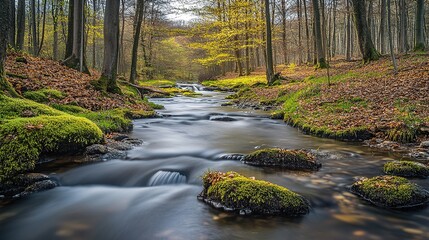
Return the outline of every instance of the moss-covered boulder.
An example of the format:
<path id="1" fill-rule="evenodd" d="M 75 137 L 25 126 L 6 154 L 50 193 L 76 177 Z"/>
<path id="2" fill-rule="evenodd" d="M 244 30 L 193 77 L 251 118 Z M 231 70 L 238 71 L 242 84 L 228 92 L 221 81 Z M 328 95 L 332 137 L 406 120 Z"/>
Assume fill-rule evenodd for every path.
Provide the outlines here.
<path id="1" fill-rule="evenodd" d="M 19 173 L 33 169 L 41 154 L 61 153 L 82 150 L 87 146 L 101 141 L 103 137 L 101 130 L 92 122 L 85 118 L 73 116 L 49 107 L 45 105 L 22 99 L 16 99 L 3 96 L 0 96 L 0 182 L 9 179 Z"/>
<path id="2" fill-rule="evenodd" d="M 409 177 L 414 178 L 412 177 L 421 178 L 427 178 L 429 175 L 429 167 L 423 164 L 415 162 L 409 161 L 391 161 L 393 162 L 389 162 L 384 165 L 384 172 L 389 175 L 392 175 L 404 177 Z"/>
<path id="3" fill-rule="evenodd" d="M 290 150 L 278 148 L 272 148 L 270 149 L 265 149 L 256 151 L 245 156 L 243 160 L 244 163 L 255 166 L 260 166 L 279 167 L 284 169 L 297 170 L 316 170 L 320 169 L 322 165 L 317 161 L 315 155 L 305 150 Z"/>
<path id="4" fill-rule="evenodd" d="M 395 176 L 378 176 L 370 179 L 366 178 L 354 183 L 351 188 L 352 192 L 377 206 L 388 208 L 406 208 L 419 206 L 428 203 L 429 199 L 429 192 L 404 178 Z"/>
<path id="5" fill-rule="evenodd" d="M 245 177 L 235 172 L 229 172 L 225 173 L 217 172 L 207 172 L 203 177 L 203 183 L 204 189 L 198 198 L 215 207 L 227 211 L 235 212 L 244 215 L 256 214 L 257 215 L 273 215 L 296 216 L 308 214 L 310 207 L 308 201 L 301 196 L 285 188 L 268 182 Z"/>

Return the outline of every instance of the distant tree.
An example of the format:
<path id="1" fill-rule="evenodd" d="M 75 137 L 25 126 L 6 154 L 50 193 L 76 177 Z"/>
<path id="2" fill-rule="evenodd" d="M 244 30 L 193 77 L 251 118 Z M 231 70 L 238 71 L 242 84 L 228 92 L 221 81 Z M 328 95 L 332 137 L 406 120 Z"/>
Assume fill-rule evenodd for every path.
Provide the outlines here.
<path id="1" fill-rule="evenodd" d="M 25 0 L 20 0 L 18 1 L 17 18 L 17 31 L 16 46 L 17 50 L 23 50 L 24 43 L 25 29 L 26 23 L 25 25 L 26 17 L 26 7 Z"/>
<path id="2" fill-rule="evenodd" d="M 33 55 L 37 55 L 38 49 L 39 45 L 38 47 L 37 29 L 36 9 L 36 1 L 34 0 L 30 0 L 30 4 L 31 18 L 30 22 L 31 24 L 32 42 L 32 47 Z"/>
<path id="3" fill-rule="evenodd" d="M 425 44 L 425 40 L 424 36 L 425 32 L 425 7 L 424 0 L 417 0 L 416 3 L 416 8 L 415 29 L 415 46 L 414 50 L 417 51 L 425 51 L 426 47 Z"/>
<path id="4" fill-rule="evenodd" d="M 395 56 L 393 48 L 393 40 L 391 28 L 391 13 L 390 0 L 387 0 L 387 8 L 388 8 L 387 12 L 388 16 L 387 21 L 388 30 L 389 40 L 390 53 L 392 61 L 392 62 L 394 69 L 394 73 L 396 74 L 398 72 L 396 59 Z"/>
<path id="5" fill-rule="evenodd" d="M 266 73 L 267 81 L 269 85 L 273 84 L 275 80 L 274 70 L 273 61 L 272 37 L 271 23 L 270 10 L 270 4 L 269 0 L 265 0 L 265 6 L 266 26 L 266 42 L 267 60 Z"/>
<path id="6" fill-rule="evenodd" d="M 143 0 L 137 0 L 136 15 L 135 13 L 134 22 L 134 29 L 133 44 L 132 53 L 131 66 L 130 79 L 129 79 L 131 83 L 135 83 L 135 81 L 137 77 L 137 71 L 138 49 L 143 18 L 145 7 L 145 1 Z"/>
<path id="7" fill-rule="evenodd" d="M 100 90 L 115 93 L 120 93 L 120 90 L 116 82 L 118 61 L 119 47 L 119 19 L 120 1 L 114 0 L 107 0 L 106 3 L 104 19 L 104 57 L 102 73 L 100 79 L 93 84 Z"/>
<path id="8" fill-rule="evenodd" d="M 317 67 L 320 68 L 326 68 L 327 66 L 326 60 L 325 57 L 325 53 L 323 43 L 323 39 L 321 27 L 321 22 L 319 8 L 319 0 L 312 0 L 313 6 L 314 23 L 315 37 L 317 53 Z"/>
<path id="9" fill-rule="evenodd" d="M 6 79 L 4 65 L 6 57 L 6 52 L 8 41 L 8 34 L 0 34 L 0 94 L 8 94 L 6 95 L 17 97 L 18 95 L 13 89 L 10 84 Z M 10 26 L 10 11 L 9 7 L 11 2 L 8 0 L 0 0 L 0 33 L 8 33 Z"/>
<path id="10" fill-rule="evenodd" d="M 68 18 L 67 35 L 66 47 L 65 54 L 65 59 L 66 59 L 72 56 L 73 52 L 73 38 L 74 28 L 73 30 L 74 24 L 74 1 L 76 0 L 69 0 Z"/>
<path id="11" fill-rule="evenodd" d="M 86 62 L 84 51 L 84 43 L 85 45 L 84 36 L 85 32 L 84 15 L 84 0 L 74 0 L 73 19 L 73 48 L 72 55 L 63 61 L 63 64 L 67 66 L 88 74 L 90 73 L 88 68 Z"/>
<path id="12" fill-rule="evenodd" d="M 381 54 L 385 54 L 386 50 L 385 47 L 386 37 L 386 0 L 381 0 L 380 3 L 380 9 L 381 13 L 380 20 L 380 30 L 379 39 L 380 47 L 379 47 Z"/>
<path id="13" fill-rule="evenodd" d="M 355 24 L 357 31 L 360 50 L 362 54 L 364 62 L 367 62 L 379 59 L 380 55 L 377 51 L 374 45 L 371 37 L 370 30 L 368 27 L 366 13 L 365 0 L 352 0 L 355 20 Z"/>

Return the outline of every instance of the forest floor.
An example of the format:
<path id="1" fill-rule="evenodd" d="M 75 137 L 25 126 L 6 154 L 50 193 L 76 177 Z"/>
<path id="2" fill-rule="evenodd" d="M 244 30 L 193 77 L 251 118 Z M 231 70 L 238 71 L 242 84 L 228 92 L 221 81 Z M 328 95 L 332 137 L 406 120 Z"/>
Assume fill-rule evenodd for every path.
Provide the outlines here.
<path id="1" fill-rule="evenodd" d="M 425 54 L 399 56 L 398 62 L 400 72 L 395 75 L 389 58 L 385 57 L 378 61 L 363 65 L 361 61 L 353 61 L 335 60 L 331 62 L 329 84 L 326 70 L 316 70 L 311 66 L 301 65 L 277 66 L 277 70 L 287 79 L 274 86 L 269 87 L 265 85 L 265 73 L 260 71 L 248 76 L 238 77 L 231 75 L 226 76 L 214 81 L 205 81 L 204 85 L 212 88 L 233 90 L 238 92 L 229 97 L 232 104 L 242 107 L 249 107 L 265 109 L 277 109 L 273 113 L 273 117 L 282 118 L 291 125 L 297 127 L 310 134 L 342 140 L 360 141 L 374 139 L 373 145 L 380 144 L 382 140 L 394 141 L 400 143 L 419 143 L 425 141 L 429 138 L 429 55 Z M 388 148 L 395 148 L 391 143 Z M 402 148 L 399 143 L 396 148 Z"/>

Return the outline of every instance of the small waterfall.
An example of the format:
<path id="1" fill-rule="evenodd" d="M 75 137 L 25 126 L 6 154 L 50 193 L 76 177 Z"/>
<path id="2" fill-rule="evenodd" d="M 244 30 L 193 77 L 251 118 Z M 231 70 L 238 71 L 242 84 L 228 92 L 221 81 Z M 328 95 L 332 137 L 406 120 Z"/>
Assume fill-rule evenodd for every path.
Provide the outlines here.
<path id="1" fill-rule="evenodd" d="M 186 176 L 183 175 L 177 172 L 162 171 L 158 171 L 150 178 L 148 186 L 155 186 L 166 185 L 177 184 L 186 183 Z"/>
<path id="2" fill-rule="evenodd" d="M 245 155 L 241 154 L 223 154 L 219 156 L 218 155 L 217 160 L 235 160 L 242 161 L 244 159 Z"/>

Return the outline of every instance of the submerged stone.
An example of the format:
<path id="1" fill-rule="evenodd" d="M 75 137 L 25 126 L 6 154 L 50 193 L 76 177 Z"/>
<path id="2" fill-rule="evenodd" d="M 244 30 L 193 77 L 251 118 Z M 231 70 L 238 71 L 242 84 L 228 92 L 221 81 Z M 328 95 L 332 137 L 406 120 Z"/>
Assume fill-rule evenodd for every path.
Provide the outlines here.
<path id="1" fill-rule="evenodd" d="M 225 173 L 219 172 L 207 172 L 203 177 L 203 181 L 204 189 L 198 198 L 201 200 L 214 207 L 226 211 L 234 212 L 241 215 L 271 215 L 298 216 L 307 214 L 310 208 L 309 203 L 305 198 L 281 186 L 268 182 L 245 177 L 235 172 L 229 172 Z"/>
<path id="2" fill-rule="evenodd" d="M 357 195 L 377 206 L 388 208 L 407 208 L 419 206 L 428 203 L 429 199 L 429 192 L 415 184 L 402 177 L 390 176 L 380 176 L 369 179 L 365 178 L 353 184 L 351 188 L 352 192 Z"/>
<path id="3" fill-rule="evenodd" d="M 231 117 L 223 116 L 212 116 L 211 118 L 210 116 L 210 121 L 221 121 L 226 122 L 239 121 L 236 119 Z"/>
<path id="4" fill-rule="evenodd" d="M 427 178 L 429 175 L 429 167 L 423 164 L 415 162 L 409 161 L 391 161 L 393 162 L 389 162 L 384 165 L 384 172 L 389 175 L 392 175 L 404 177 L 408 177 Z"/>
<path id="5" fill-rule="evenodd" d="M 256 151 L 245 156 L 243 162 L 249 165 L 258 166 L 280 167 L 281 168 L 293 170 L 316 170 L 320 169 L 322 165 L 317 162 L 315 155 L 308 151 L 304 150 L 290 150 L 278 148 L 272 148 L 270 149 L 265 149 Z"/>

